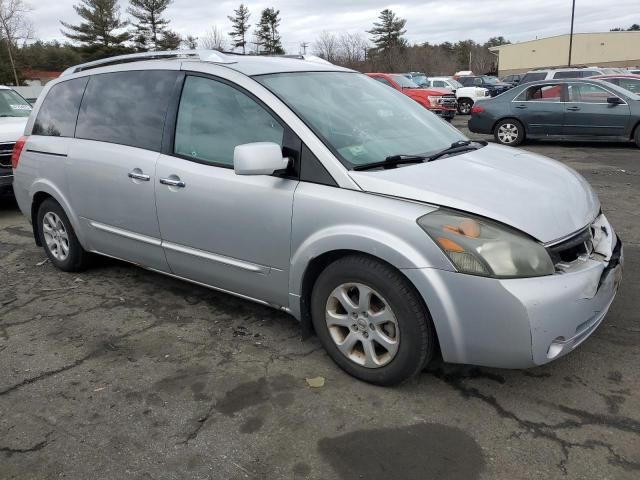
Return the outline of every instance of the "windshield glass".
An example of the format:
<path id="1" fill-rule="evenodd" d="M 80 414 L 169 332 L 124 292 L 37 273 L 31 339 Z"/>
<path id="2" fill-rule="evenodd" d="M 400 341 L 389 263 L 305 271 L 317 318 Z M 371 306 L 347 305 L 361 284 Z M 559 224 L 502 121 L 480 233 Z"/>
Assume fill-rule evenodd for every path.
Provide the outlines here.
<path id="1" fill-rule="evenodd" d="M 12 90 L 0 90 L 0 117 L 29 117 L 32 108 L 28 102 L 15 92 Z"/>
<path id="2" fill-rule="evenodd" d="M 411 79 L 416 85 L 421 86 L 426 84 L 427 82 L 427 77 L 423 75 L 416 75 L 418 76 L 413 76 Z"/>
<path id="3" fill-rule="evenodd" d="M 418 155 L 429 155 L 448 147 L 454 142 L 466 139 L 460 132 L 405 95 L 364 75 L 346 72 L 297 72 L 265 75 L 253 77 L 280 98 L 305 122 L 348 168 L 382 161 L 389 156 L 405 154 Z"/>
<path id="4" fill-rule="evenodd" d="M 389 76 L 401 87 L 404 88 L 414 89 L 419 87 L 415 82 L 409 79 L 402 75 L 398 74 L 394 74 Z"/>

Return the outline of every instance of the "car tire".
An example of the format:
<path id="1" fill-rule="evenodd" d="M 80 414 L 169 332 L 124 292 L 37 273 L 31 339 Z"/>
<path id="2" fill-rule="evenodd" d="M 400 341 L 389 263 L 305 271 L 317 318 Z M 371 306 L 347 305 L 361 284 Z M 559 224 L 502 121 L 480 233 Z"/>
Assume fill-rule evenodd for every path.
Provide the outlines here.
<path id="1" fill-rule="evenodd" d="M 473 106 L 474 102 L 470 99 L 460 99 L 458 102 L 458 113 L 462 115 L 467 115 L 471 114 L 471 110 Z"/>
<path id="2" fill-rule="evenodd" d="M 525 140 L 525 132 L 524 127 L 521 122 L 515 119 L 504 119 L 497 123 L 494 128 L 494 137 L 497 143 L 508 146 L 518 146 Z"/>
<path id="3" fill-rule="evenodd" d="M 317 278 L 311 296 L 311 311 L 314 328 L 328 354 L 338 366 L 351 375 L 368 383 L 385 386 L 396 385 L 419 373 L 431 359 L 436 349 L 436 335 L 433 324 L 420 296 L 411 283 L 398 271 L 386 264 L 364 255 L 354 255 L 341 258 L 328 266 Z"/>
<path id="4" fill-rule="evenodd" d="M 37 224 L 40 241 L 51 263 L 59 269 L 68 272 L 82 271 L 88 265 L 89 255 L 80 244 L 68 218 L 62 207 L 53 199 L 49 198 L 40 205 L 37 216 Z"/>
<path id="5" fill-rule="evenodd" d="M 640 148 L 640 123 L 637 127 L 636 125 L 635 133 L 634 137 L 636 145 Z"/>

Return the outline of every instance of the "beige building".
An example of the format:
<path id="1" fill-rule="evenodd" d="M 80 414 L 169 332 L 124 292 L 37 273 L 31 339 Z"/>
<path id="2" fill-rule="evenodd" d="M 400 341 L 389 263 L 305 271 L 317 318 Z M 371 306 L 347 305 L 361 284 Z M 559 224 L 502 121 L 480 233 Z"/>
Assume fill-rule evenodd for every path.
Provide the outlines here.
<path id="1" fill-rule="evenodd" d="M 631 67 L 640 66 L 640 31 L 624 31 L 622 32 L 585 33 L 574 33 L 571 64 L 607 67 Z M 535 68 L 567 66 L 569 53 L 569 42 L 570 36 L 569 34 L 512 44 L 504 45 L 490 48 L 491 51 L 499 57 L 499 76 L 522 73 Z"/>

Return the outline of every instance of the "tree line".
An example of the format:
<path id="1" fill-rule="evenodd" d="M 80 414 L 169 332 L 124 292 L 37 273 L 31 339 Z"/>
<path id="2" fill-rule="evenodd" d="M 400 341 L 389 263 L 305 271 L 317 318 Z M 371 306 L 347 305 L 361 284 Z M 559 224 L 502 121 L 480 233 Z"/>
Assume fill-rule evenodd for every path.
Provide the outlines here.
<path id="1" fill-rule="evenodd" d="M 277 55 L 285 53 L 279 31 L 281 22 L 280 11 L 271 7 L 263 9 L 254 24 L 248 6 L 243 3 L 228 16 L 231 28 L 227 35 L 218 27 L 212 27 L 201 39 L 191 35 L 182 36 L 170 28 L 170 21 L 164 13 L 174 0 L 130 0 L 126 9 L 127 19 L 122 16 L 118 0 L 79 0 L 73 7 L 80 18 L 79 23 L 61 22 L 61 32 L 68 39 L 66 43 L 34 41 L 28 18 L 29 9 L 23 0 L 0 0 L 0 84 L 21 84 L 20 72 L 27 69 L 60 71 L 74 64 L 126 53 L 163 50 L 204 48 L 225 51 L 230 49 L 243 54 Z M 497 58 L 488 48 L 511 42 L 501 36 L 493 37 L 483 43 L 467 40 L 437 44 L 423 43 L 410 44 L 406 38 L 406 19 L 400 18 L 391 9 L 384 9 L 367 34 L 346 32 L 338 33 L 323 31 L 311 45 L 311 52 L 333 63 L 362 71 L 380 71 L 391 72 L 420 71 L 432 74 L 451 74 L 459 70 L 472 70 L 477 73 L 488 73 L 497 71 Z M 635 24 L 625 30 L 639 30 L 639 25 Z M 303 43 L 304 54 L 308 44 Z"/>

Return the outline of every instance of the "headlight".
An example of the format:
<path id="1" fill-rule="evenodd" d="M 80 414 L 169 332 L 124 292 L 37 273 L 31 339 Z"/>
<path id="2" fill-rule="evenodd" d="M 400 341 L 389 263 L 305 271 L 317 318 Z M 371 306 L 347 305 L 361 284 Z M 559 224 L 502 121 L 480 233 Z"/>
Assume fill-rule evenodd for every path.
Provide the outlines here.
<path id="1" fill-rule="evenodd" d="M 438 105 L 440 100 L 443 97 L 435 96 L 428 96 L 427 98 L 432 106 Z"/>
<path id="2" fill-rule="evenodd" d="M 554 264 L 544 247 L 521 232 L 496 222 L 471 215 L 444 209 L 439 209 L 418 219 L 418 223 L 443 251 L 459 271 L 464 273 L 490 277 L 533 277 L 553 274 L 555 270 Z"/>

